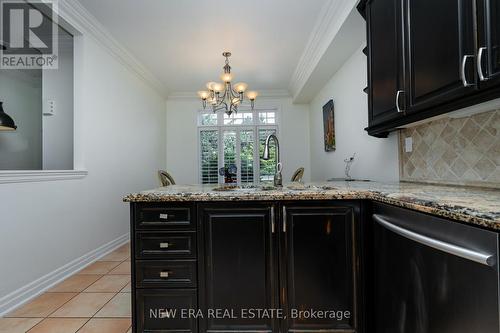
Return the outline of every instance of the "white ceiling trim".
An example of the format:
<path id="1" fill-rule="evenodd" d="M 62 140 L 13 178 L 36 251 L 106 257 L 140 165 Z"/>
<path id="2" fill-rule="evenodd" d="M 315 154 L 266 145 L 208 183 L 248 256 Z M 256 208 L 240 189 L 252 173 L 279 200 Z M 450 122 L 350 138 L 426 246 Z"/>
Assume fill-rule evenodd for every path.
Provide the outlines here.
<path id="1" fill-rule="evenodd" d="M 285 98 L 292 97 L 288 90 L 282 90 L 278 89 L 276 90 L 268 90 L 258 91 L 259 95 L 258 94 L 257 100 L 260 98 Z M 199 98 L 197 92 L 175 92 L 168 95 L 167 100 L 198 100 Z"/>
<path id="2" fill-rule="evenodd" d="M 357 0 L 329 0 L 321 10 L 321 15 L 313 30 L 306 46 L 292 77 L 289 86 L 289 90 L 294 98 L 299 94 L 328 48 L 341 28 L 346 19 L 352 10 L 357 5 Z"/>
<path id="3" fill-rule="evenodd" d="M 166 89 L 162 82 L 137 59 L 119 42 L 114 38 L 102 24 L 76 0 L 59 0 L 58 5 L 58 15 L 65 20 L 81 33 L 92 37 L 106 50 L 114 57 L 119 60 L 122 64 L 139 78 L 156 90 L 160 95 L 166 98 Z"/>

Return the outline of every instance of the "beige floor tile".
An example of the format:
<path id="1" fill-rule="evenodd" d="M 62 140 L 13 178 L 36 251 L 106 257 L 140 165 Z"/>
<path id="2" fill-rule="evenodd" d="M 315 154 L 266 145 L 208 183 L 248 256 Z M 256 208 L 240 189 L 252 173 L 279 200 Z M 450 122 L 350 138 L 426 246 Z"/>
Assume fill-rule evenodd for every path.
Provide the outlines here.
<path id="1" fill-rule="evenodd" d="M 129 317 L 131 316 L 131 295 L 127 293 L 118 293 L 115 297 L 104 306 L 95 316 L 96 317 L 114 318 Z"/>
<path id="2" fill-rule="evenodd" d="M 130 261 L 126 261 L 120 264 L 108 273 L 111 274 L 130 275 L 131 273 L 131 263 Z"/>
<path id="3" fill-rule="evenodd" d="M 119 292 L 122 293 L 131 293 L 131 284 L 130 282 Z"/>
<path id="4" fill-rule="evenodd" d="M 128 251 L 120 250 L 115 250 L 99 260 L 100 261 L 116 261 L 121 262 L 126 260 L 129 258 L 130 254 Z"/>
<path id="5" fill-rule="evenodd" d="M 83 326 L 78 332 L 79 333 L 126 333 L 131 325 L 131 319 L 122 319 L 100 318 L 93 318 Z"/>
<path id="6" fill-rule="evenodd" d="M 90 318 L 46 318 L 30 330 L 29 329 L 28 333 L 74 333 L 78 331 Z"/>
<path id="7" fill-rule="evenodd" d="M 130 276 L 126 275 L 105 275 L 98 280 L 93 284 L 83 291 L 86 292 L 118 292 L 126 286 L 130 281 Z"/>
<path id="8" fill-rule="evenodd" d="M 0 333 L 24 333 L 44 319 L 42 318 L 0 318 Z"/>
<path id="9" fill-rule="evenodd" d="M 108 301 L 112 299 L 115 294 L 113 293 L 81 293 L 75 297 L 52 314 L 51 313 L 50 317 L 83 317 L 91 317 L 99 311 Z"/>
<path id="10" fill-rule="evenodd" d="M 113 269 L 119 265 L 120 265 L 120 263 L 115 261 L 97 261 L 83 269 L 77 274 L 94 274 L 103 275 L 108 273 Z"/>
<path id="11" fill-rule="evenodd" d="M 101 261 L 122 261 L 127 260 L 130 256 L 130 244 L 128 243 L 124 245 L 123 245 L 115 250 L 104 257 L 99 260 Z"/>
<path id="12" fill-rule="evenodd" d="M 13 317 L 36 318 L 41 318 L 46 317 L 56 310 L 72 298 L 78 294 L 76 293 L 46 293 L 41 295 L 7 315 L 6 317 Z"/>
<path id="13" fill-rule="evenodd" d="M 81 292 L 87 288 L 101 277 L 101 275 L 74 275 L 60 283 L 48 291 L 51 292 Z"/>

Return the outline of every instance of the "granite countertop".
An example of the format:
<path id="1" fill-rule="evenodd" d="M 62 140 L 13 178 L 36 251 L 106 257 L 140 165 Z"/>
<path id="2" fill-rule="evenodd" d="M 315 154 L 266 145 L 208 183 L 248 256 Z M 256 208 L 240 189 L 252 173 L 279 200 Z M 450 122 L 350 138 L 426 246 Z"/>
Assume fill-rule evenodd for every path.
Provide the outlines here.
<path id="1" fill-rule="evenodd" d="M 125 202 L 161 202 L 196 201 L 231 201 L 284 200 L 322 200 L 345 199 L 364 199 L 377 201 L 411 209 L 431 214 L 500 230 L 500 190 L 453 186 L 444 186 L 405 182 L 395 183 L 363 182 L 353 182 L 336 181 L 332 182 L 312 183 L 303 184 L 299 183 L 286 184 L 282 189 L 268 189 L 261 187 L 238 188 L 230 191 L 220 191 L 218 185 L 174 185 L 127 195 L 124 199 Z"/>

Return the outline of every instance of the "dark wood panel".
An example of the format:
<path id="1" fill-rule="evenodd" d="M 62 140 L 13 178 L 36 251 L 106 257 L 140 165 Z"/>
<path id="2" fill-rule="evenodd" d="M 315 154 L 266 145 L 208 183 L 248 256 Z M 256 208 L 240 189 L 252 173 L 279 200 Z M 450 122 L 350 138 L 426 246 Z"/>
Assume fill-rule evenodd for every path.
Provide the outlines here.
<path id="1" fill-rule="evenodd" d="M 487 88 L 500 85 L 500 5 L 499 1 L 493 0 L 478 0 L 478 31 L 479 35 L 478 50 L 481 51 L 481 69 L 484 79 L 480 83 L 481 88 Z"/>
<path id="2" fill-rule="evenodd" d="M 401 0 L 369 0 L 366 8 L 368 36 L 368 56 L 369 120 L 370 125 L 381 123 L 393 119 L 401 117 L 401 114 L 398 112 L 396 102 L 397 92 L 404 89 L 403 37 L 403 30 L 401 14 Z M 403 93 L 398 101 L 403 109 L 404 107 L 404 95 Z"/>
<path id="3" fill-rule="evenodd" d="M 188 333 L 194 333 L 198 332 L 198 328 L 197 319 L 183 316 L 181 310 L 197 309 L 197 294 L 196 290 L 171 289 L 139 289 L 136 291 L 137 303 L 136 315 L 137 325 L 137 332 L 143 333 L 177 333 L 181 332 Z"/>
<path id="4" fill-rule="evenodd" d="M 476 78 L 475 35 L 473 20 L 473 0 L 407 0 L 406 6 L 407 32 L 406 44 L 408 69 L 406 87 L 408 98 L 407 112 L 414 112 L 439 105 L 464 96 L 475 93 L 478 87 Z M 461 71 L 464 65 L 464 72 Z"/>
<path id="5" fill-rule="evenodd" d="M 200 210 L 200 226 L 204 233 L 204 260 L 202 261 L 204 276 L 200 278 L 200 297 L 203 309 L 226 309 L 234 311 L 238 318 L 207 318 L 200 325 L 200 332 L 226 331 L 237 332 L 244 331 L 277 332 L 277 320 L 256 318 L 243 318 L 239 315 L 242 309 L 270 309 L 277 308 L 277 266 L 274 237 L 272 224 L 273 208 L 267 205 L 225 204 L 225 209 L 218 206 L 203 206 Z"/>
<path id="6" fill-rule="evenodd" d="M 136 284 L 138 288 L 196 288 L 197 284 L 197 260 L 176 260 L 148 261 L 141 260 L 136 262 Z"/>
<path id="7" fill-rule="evenodd" d="M 357 282 L 355 259 L 356 254 L 354 238 L 356 221 L 355 216 L 359 214 L 359 209 L 350 205 L 338 205 L 323 203 L 309 205 L 291 204 L 283 207 L 283 228 L 284 234 L 282 274 L 282 283 L 286 288 L 286 299 L 281 299 L 291 316 L 285 322 L 285 332 L 308 331 L 306 332 L 322 332 L 330 330 L 355 330 L 357 326 Z M 306 312 L 301 315 L 298 310 L 324 310 L 327 318 L 307 318 Z"/>
<path id="8" fill-rule="evenodd" d="M 135 237 L 136 239 L 136 259 L 183 259 L 196 258 L 197 237 L 195 232 L 177 232 L 171 231 L 169 232 L 137 232 Z"/>
<path id="9" fill-rule="evenodd" d="M 170 229 L 195 230 L 195 221 L 193 218 L 194 205 L 184 203 L 168 204 L 162 204 L 154 203 L 152 204 L 140 204 L 136 213 L 137 229 L 140 230 L 149 230 Z"/>

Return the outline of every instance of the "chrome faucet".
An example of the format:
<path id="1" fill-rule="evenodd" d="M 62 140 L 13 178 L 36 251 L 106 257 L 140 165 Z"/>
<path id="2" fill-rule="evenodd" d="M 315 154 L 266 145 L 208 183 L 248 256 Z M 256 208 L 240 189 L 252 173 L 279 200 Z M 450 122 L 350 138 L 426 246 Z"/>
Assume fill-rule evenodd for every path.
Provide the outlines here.
<path id="1" fill-rule="evenodd" d="M 282 186 L 282 164 L 280 158 L 279 145 L 279 141 L 276 135 L 272 134 L 271 134 L 265 139 L 265 144 L 263 156 L 262 158 L 265 160 L 269 160 L 270 158 L 270 149 L 269 144 L 271 139 L 275 139 L 274 140 L 276 144 L 276 168 L 274 178 L 274 185 L 277 186 Z"/>

